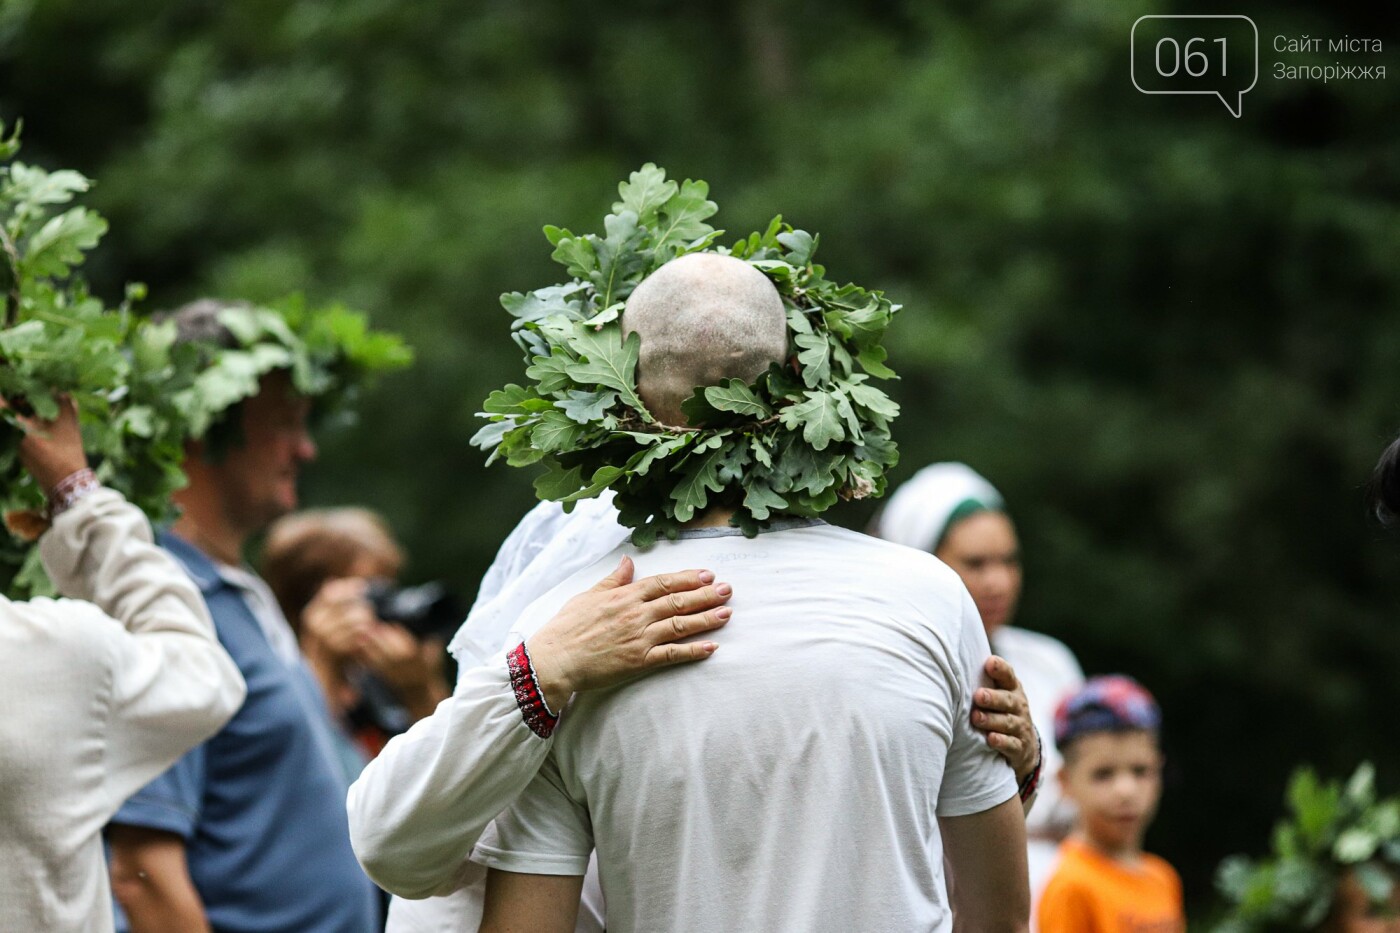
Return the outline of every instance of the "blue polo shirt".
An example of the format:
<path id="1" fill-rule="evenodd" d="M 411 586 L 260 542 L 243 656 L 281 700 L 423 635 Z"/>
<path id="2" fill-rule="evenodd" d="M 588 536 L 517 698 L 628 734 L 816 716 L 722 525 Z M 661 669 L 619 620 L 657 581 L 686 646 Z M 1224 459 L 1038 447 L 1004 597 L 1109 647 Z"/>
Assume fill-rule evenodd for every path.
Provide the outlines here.
<path id="1" fill-rule="evenodd" d="M 288 664 L 277 656 L 238 588 L 223 579 L 212 562 L 194 546 L 166 532 L 159 542 L 179 561 L 202 592 L 220 639 L 249 686 L 245 703 L 225 728 L 127 801 L 111 822 L 171 832 L 184 838 L 192 882 L 203 900 L 211 928 L 222 933 L 363 933 L 379 929 L 377 892 L 357 863 L 350 846 L 345 802 L 347 789 L 336 762 L 330 722 L 318 687 L 305 663 Z"/>

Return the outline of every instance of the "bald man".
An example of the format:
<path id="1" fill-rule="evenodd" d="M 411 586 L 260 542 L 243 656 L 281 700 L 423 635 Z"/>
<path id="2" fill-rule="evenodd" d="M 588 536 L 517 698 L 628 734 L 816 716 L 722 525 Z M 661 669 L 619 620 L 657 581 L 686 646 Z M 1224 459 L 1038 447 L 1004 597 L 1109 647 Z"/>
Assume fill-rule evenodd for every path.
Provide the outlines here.
<path id="1" fill-rule="evenodd" d="M 698 252 L 675 259 L 640 283 L 628 300 L 622 322 L 624 333 L 638 333 L 641 339 L 638 373 L 640 394 L 649 411 L 663 424 L 682 426 L 687 422 L 679 406 L 700 386 L 715 385 L 735 376 L 750 384 L 766 371 L 771 362 L 785 359 L 788 347 L 786 315 L 781 298 L 769 278 L 746 262 L 717 254 Z"/>
<path id="2" fill-rule="evenodd" d="M 626 543 L 534 603 L 520 619 L 517 635 L 526 637 L 601 569 L 630 557 L 642 574 L 670 566 L 719 566 L 734 592 L 732 624 L 708 636 L 719 648 L 703 669 L 672 668 L 628 685 L 576 696 L 562 716 L 537 778 L 485 834 L 472 858 L 490 867 L 482 932 L 572 933 L 589 854 L 596 847 L 609 931 L 763 931 L 954 930 L 1025 931 L 1028 911 L 1023 818 L 1012 771 L 970 726 L 971 695 L 990 650 L 974 605 L 957 576 L 934 557 L 808 519 L 780 518 L 752 540 L 728 525 L 732 510 L 718 506 L 685 525 L 679 539 L 642 552 Z M 736 378 L 749 382 L 787 353 L 783 304 L 768 279 L 740 259 L 701 254 L 673 260 L 646 280 L 628 300 L 622 326 L 642 338 L 637 390 L 648 408 L 662 423 L 685 424 L 680 405 L 699 386 Z M 957 881 L 950 899 L 944 876 L 944 855 Z"/>

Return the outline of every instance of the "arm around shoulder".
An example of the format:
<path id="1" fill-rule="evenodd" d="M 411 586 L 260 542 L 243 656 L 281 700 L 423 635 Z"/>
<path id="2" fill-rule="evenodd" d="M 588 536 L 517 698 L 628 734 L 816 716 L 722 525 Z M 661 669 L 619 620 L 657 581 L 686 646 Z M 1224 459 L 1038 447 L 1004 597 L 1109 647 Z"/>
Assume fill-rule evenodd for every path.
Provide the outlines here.
<path id="1" fill-rule="evenodd" d="M 452 890 L 475 843 L 487 825 L 519 795 L 537 773 L 551 745 L 526 727 L 503 657 L 499 656 L 462 674 L 457 689 L 436 711 L 390 742 L 350 788 L 347 803 L 352 848 L 368 876 L 385 889 L 400 897 L 419 899 Z"/>
<path id="2" fill-rule="evenodd" d="M 1013 797 L 985 811 L 964 816 L 940 817 L 939 821 L 949 875 L 950 899 L 956 933 L 1022 933 L 1028 930 L 1030 901 L 1027 871 L 1025 825 L 1019 798 Z"/>

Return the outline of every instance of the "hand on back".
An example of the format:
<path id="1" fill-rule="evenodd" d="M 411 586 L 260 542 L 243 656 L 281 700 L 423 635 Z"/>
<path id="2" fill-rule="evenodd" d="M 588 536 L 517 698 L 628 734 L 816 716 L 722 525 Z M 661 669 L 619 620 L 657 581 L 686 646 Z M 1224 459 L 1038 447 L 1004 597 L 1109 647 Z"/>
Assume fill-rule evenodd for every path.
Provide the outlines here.
<path id="1" fill-rule="evenodd" d="M 1026 695 L 1009 662 L 997 656 L 991 656 L 983 667 L 991 683 L 990 687 L 981 687 L 974 692 L 973 726 L 986 733 L 988 745 L 1002 755 L 1012 767 L 1019 781 L 1024 781 L 1039 763 L 1040 750 Z"/>
<path id="2" fill-rule="evenodd" d="M 715 582 L 714 574 L 706 570 L 690 570 L 652 576 L 633 582 L 634 564 L 625 556 L 616 570 L 591 589 L 574 597 L 548 622 L 525 643 L 549 706 L 557 711 L 571 693 L 609 686 L 654 668 L 707 658 L 719 647 L 711 641 L 683 642 L 689 637 L 726 624 L 732 611 L 724 605 L 733 593 L 727 584 Z"/>

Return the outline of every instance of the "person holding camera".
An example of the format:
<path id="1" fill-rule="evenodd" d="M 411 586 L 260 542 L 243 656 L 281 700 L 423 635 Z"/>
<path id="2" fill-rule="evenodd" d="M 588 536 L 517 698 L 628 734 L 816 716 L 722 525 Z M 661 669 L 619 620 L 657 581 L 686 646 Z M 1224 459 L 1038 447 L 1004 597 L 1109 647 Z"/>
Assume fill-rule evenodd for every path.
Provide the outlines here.
<path id="1" fill-rule="evenodd" d="M 403 589 L 394 585 L 404 561 L 403 552 L 382 517 L 366 508 L 309 509 L 279 519 L 269 529 L 261 561 L 261 572 L 297 633 L 303 654 L 320 684 L 332 713 L 342 727 L 341 760 L 351 781 L 387 740 L 428 715 L 451 693 L 444 668 L 446 638 L 462 618 L 455 602 L 438 583 Z"/>
<path id="2" fill-rule="evenodd" d="M 125 798 L 220 728 L 237 712 L 245 696 L 245 685 L 234 662 L 220 646 L 200 595 L 173 560 L 154 544 L 147 517 L 115 491 L 101 486 L 88 468 L 74 403 L 63 398 L 54 422 L 15 418 L 24 435 L 17 445 L 18 458 L 48 496 L 49 527 L 39 543 L 43 563 L 58 591 L 72 599 L 11 601 L 0 594 L 0 788 L 0 930 L 112 931 L 113 913 L 101 842 L 101 828 Z"/>

